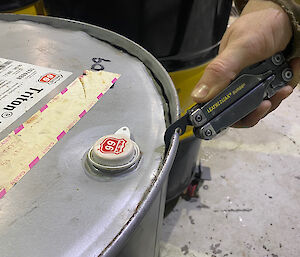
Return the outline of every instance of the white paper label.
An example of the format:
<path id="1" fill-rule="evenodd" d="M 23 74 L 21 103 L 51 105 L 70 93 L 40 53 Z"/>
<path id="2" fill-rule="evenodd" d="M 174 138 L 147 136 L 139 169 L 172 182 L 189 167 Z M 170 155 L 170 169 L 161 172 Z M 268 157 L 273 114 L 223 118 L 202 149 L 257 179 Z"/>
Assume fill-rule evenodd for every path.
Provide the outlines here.
<path id="1" fill-rule="evenodd" d="M 0 132 L 2 131 L 15 121 L 39 101 L 72 74 L 71 72 L 57 70 L 53 69 L 20 62 L 17 61 L 0 58 Z"/>

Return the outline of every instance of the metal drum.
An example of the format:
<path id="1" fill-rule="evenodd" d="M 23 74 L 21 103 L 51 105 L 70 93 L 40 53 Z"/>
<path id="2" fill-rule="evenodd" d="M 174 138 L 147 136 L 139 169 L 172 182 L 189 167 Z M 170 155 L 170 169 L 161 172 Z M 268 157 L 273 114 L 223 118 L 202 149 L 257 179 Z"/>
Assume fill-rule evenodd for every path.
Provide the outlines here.
<path id="1" fill-rule="evenodd" d="M 112 30 L 133 40 L 152 53 L 162 64 L 169 73 L 176 88 L 179 97 L 182 115 L 194 104 L 190 94 L 202 75 L 209 61 L 217 55 L 219 43 L 226 29 L 232 3 L 230 0 L 138 0 L 124 1 L 120 0 L 108 1 L 94 1 L 92 6 L 89 1 L 75 0 L 44 0 L 47 13 L 52 16 L 64 17 L 87 22 Z M 189 185 L 195 176 L 199 160 L 200 140 L 194 137 L 192 129 L 188 128 L 185 134 L 181 136 L 179 152 L 184 152 L 184 158 L 178 157 L 170 173 L 167 200 L 171 200 L 179 196 Z M 114 16 L 109 12 L 114 7 Z"/>
<path id="2" fill-rule="evenodd" d="M 109 29 L 127 37 L 138 43 L 153 54 L 162 64 L 169 73 L 174 83 L 178 93 L 183 114 L 194 104 L 190 96 L 192 90 L 201 77 L 208 62 L 217 55 L 219 44 L 222 37 L 226 29 L 232 3 L 232 0 L 199 0 L 195 1 L 173 0 L 131 0 L 130 5 L 126 1 L 118 0 L 104 2 L 102 1 L 94 2 L 92 6 L 88 1 L 76 0 L 44 0 L 49 15 L 60 17 L 69 18 L 94 24 Z M 189 137 L 193 134 L 191 129 L 180 138 L 183 139 Z M 109 11 L 114 6 L 119 6 L 114 11 L 114 16 Z"/>
<path id="3" fill-rule="evenodd" d="M 94 26 L 69 20 L 48 17 L 2 14 L 0 18 L 0 57 L 7 59 L 73 73 L 67 79 L 0 133 L 0 140 L 4 140 L 11 131 L 18 133 L 17 127 L 28 120 L 32 115 L 43 108 L 53 97 L 61 92 L 85 70 L 96 69 L 120 74 L 121 76 L 112 88 L 85 114 L 83 118 L 58 141 L 31 169 L 23 178 L 0 199 L 0 255 L 5 257 L 20 256 L 42 257 L 53 256 L 104 256 L 157 257 L 159 248 L 158 240 L 164 211 L 166 189 L 168 174 L 174 159 L 180 137 L 176 133 L 169 148 L 166 152 L 163 138 L 166 127 L 179 116 L 179 104 L 176 91 L 168 74 L 155 58 L 141 47 L 129 40 L 110 31 Z M 128 126 L 133 139 L 140 149 L 141 157 L 138 164 L 129 171 L 111 175 L 91 176 L 87 170 L 86 161 L 87 152 L 99 138 L 113 133 L 123 126 Z M 0 172 L 4 172 L 2 166 L 0 162 Z"/>

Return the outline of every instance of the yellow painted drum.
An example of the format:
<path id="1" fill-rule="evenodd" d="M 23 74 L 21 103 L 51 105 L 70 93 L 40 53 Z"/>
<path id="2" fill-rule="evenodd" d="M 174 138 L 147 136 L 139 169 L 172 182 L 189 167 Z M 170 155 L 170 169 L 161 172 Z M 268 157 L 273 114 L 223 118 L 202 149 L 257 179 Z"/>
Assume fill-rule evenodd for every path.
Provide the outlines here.
<path id="1" fill-rule="evenodd" d="M 26 1 L 23 2 L 25 2 L 24 5 L 21 5 L 16 3 L 16 5 L 11 4 L 4 4 L 0 3 L 1 11 L 2 12 L 20 14 L 39 15 L 46 15 L 46 9 L 45 11 L 43 0 L 39 0 L 35 1 L 31 1 L 31 3 L 26 3 Z"/>
<path id="2" fill-rule="evenodd" d="M 206 67 L 208 63 L 206 63 L 201 65 L 188 69 L 181 70 L 173 72 L 169 72 L 169 74 L 172 79 L 177 91 L 179 98 L 181 110 L 181 115 L 184 115 L 186 113 L 187 109 L 191 108 L 195 103 L 193 101 L 191 97 L 191 93 L 195 86 L 202 76 Z M 189 137 L 193 135 L 193 131 L 192 127 L 187 127 L 187 129 L 186 133 L 181 136 L 180 139 L 182 140 Z"/>

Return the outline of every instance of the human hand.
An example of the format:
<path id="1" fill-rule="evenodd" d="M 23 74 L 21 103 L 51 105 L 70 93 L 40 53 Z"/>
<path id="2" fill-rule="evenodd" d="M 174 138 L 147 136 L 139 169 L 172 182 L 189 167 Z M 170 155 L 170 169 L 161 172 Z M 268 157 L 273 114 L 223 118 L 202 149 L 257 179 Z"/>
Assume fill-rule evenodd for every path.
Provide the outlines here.
<path id="1" fill-rule="evenodd" d="M 281 7 L 270 1 L 250 0 L 244 9 L 240 17 L 228 28 L 223 37 L 220 45 L 219 54 L 207 67 L 202 77 L 191 94 L 194 101 L 199 103 L 209 101 L 226 87 L 236 76 L 243 68 L 268 58 L 276 53 L 284 50 L 288 44 L 292 36 L 292 28 L 288 16 Z M 250 127 L 257 124 L 259 120 L 278 107 L 282 100 L 289 96 L 299 81 L 300 71 L 300 58 L 296 58 L 289 63 L 294 72 L 294 78 L 289 84 L 280 90 L 269 100 L 264 100 L 257 109 L 232 126 L 236 127 Z"/>

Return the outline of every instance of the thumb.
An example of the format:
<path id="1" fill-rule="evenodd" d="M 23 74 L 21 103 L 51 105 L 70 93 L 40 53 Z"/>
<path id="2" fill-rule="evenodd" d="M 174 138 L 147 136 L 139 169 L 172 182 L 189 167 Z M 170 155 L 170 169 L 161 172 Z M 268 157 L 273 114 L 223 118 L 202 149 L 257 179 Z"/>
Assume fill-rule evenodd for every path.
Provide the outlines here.
<path id="1" fill-rule="evenodd" d="M 191 96 L 195 102 L 206 102 L 210 100 L 229 85 L 230 83 L 242 69 L 252 64 L 256 61 L 251 58 L 250 54 L 245 47 L 233 47 L 227 46 L 206 68 L 204 73 L 201 79 L 197 84 L 193 91 Z"/>
<path id="2" fill-rule="evenodd" d="M 240 67 L 243 60 L 239 60 L 240 53 L 233 53 L 240 51 L 237 48 L 231 55 L 229 54 L 230 50 L 225 48 L 223 52 L 216 57 L 206 68 L 204 73 L 202 77 L 194 89 L 191 96 L 195 102 L 207 102 L 215 96 L 227 86 L 236 76 L 239 71 L 237 67 Z"/>

